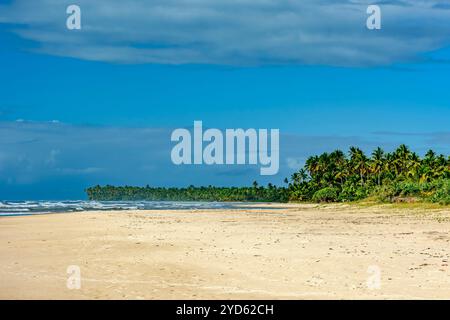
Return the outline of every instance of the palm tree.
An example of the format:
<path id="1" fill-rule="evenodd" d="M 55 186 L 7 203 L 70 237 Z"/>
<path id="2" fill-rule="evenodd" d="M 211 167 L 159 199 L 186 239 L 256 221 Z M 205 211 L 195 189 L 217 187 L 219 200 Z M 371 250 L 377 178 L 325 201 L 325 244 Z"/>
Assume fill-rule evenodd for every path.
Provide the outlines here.
<path id="1" fill-rule="evenodd" d="M 377 179 L 377 185 L 381 185 L 381 175 L 383 171 L 385 158 L 384 157 L 384 151 L 379 147 L 373 151 L 372 154 L 371 169 L 372 173 L 376 175 Z"/>
<path id="2" fill-rule="evenodd" d="M 332 177 L 334 181 L 339 181 L 340 184 L 343 184 L 343 181 L 346 175 L 346 172 L 347 160 L 344 153 L 340 150 L 336 150 L 331 153 L 330 154 L 330 162 L 333 166 Z"/>
<path id="3" fill-rule="evenodd" d="M 368 164 L 368 160 L 363 151 L 360 149 L 352 146 L 351 148 L 350 146 L 350 163 L 352 168 L 358 173 L 360 177 L 361 185 L 364 185 L 364 176 L 367 172 Z"/>
<path id="4" fill-rule="evenodd" d="M 444 155 L 442 155 L 442 154 L 438 156 L 435 161 L 434 173 L 434 177 L 437 178 L 441 178 L 445 176 L 445 172 L 447 167 L 447 162 Z"/>
<path id="5" fill-rule="evenodd" d="M 411 153 L 409 149 L 405 144 L 401 144 L 396 150 L 394 153 L 395 160 L 394 161 L 395 165 L 397 168 L 397 175 L 401 176 L 405 176 L 407 172 L 408 165 Z"/>
<path id="6" fill-rule="evenodd" d="M 407 177 L 415 179 L 417 178 L 421 165 L 421 161 L 419 155 L 418 157 L 417 153 L 413 152 L 410 157 L 409 167 L 408 168 Z"/>
<path id="7" fill-rule="evenodd" d="M 306 170 L 303 168 L 297 172 L 292 175 L 292 180 L 293 180 L 295 184 L 299 184 L 306 181 L 308 177 Z"/>
<path id="8" fill-rule="evenodd" d="M 305 167 L 308 171 L 311 177 L 314 179 L 319 170 L 319 166 L 318 164 L 319 160 L 318 156 L 312 156 L 307 159 L 305 163 Z"/>
<path id="9" fill-rule="evenodd" d="M 420 181 L 423 182 L 428 181 L 433 177 L 434 177 L 435 164 L 436 160 L 436 154 L 432 149 L 428 150 L 422 162 L 421 174 Z"/>

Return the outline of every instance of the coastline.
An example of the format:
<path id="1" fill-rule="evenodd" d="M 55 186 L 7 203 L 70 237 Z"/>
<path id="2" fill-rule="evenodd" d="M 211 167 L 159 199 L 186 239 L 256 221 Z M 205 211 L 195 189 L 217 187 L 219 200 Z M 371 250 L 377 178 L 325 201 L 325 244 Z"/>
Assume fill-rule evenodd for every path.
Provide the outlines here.
<path id="1" fill-rule="evenodd" d="M 247 209 L 94 211 L 28 216 L 1 217 L 0 222 L 0 258 L 2 262 L 0 273 L 0 298 L 5 299 L 355 299 L 448 299 L 450 290 L 449 245 L 450 209 L 446 207 L 426 210 L 421 208 L 406 208 L 382 205 L 358 206 L 351 204 L 284 204 L 274 203 L 253 209 L 250 203 Z M 67 288 L 67 267 L 79 266 L 81 273 L 81 286 L 80 290 Z M 381 288 L 368 289 L 367 282 L 372 266 L 377 266 L 381 273 Z"/>

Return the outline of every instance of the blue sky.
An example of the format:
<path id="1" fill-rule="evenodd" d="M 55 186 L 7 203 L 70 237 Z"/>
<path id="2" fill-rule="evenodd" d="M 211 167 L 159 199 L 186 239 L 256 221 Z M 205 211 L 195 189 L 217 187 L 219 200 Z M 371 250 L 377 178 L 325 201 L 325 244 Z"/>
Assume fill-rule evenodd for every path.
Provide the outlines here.
<path id="1" fill-rule="evenodd" d="M 449 154 L 450 89 L 450 1 L 386 1 L 382 2 L 383 28 L 379 31 L 368 31 L 365 27 L 367 1 L 303 1 L 301 6 L 289 1 L 262 1 L 258 4 L 247 1 L 191 1 L 151 1 L 91 2 L 81 1 L 83 30 L 70 31 L 65 28 L 65 1 L 0 1 L 0 199 L 72 199 L 84 197 L 83 188 L 98 183 L 168 186 L 205 185 L 249 185 L 254 180 L 279 183 L 293 172 L 311 154 L 357 145 L 368 151 L 379 145 L 390 151 L 400 143 L 405 143 L 422 154 L 429 148 Z M 260 177 L 256 166 L 193 167 L 172 165 L 170 158 L 170 132 L 175 128 L 192 126 L 194 120 L 202 120 L 205 127 L 224 128 L 279 128 L 281 133 L 280 173 L 273 177 Z"/>

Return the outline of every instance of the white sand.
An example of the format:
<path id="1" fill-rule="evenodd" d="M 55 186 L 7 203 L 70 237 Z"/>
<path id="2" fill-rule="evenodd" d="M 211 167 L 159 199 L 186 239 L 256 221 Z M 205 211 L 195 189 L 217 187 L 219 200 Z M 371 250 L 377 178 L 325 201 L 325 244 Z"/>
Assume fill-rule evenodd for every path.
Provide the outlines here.
<path id="1" fill-rule="evenodd" d="M 396 209 L 379 206 L 365 208 L 341 205 L 284 205 L 284 210 L 273 210 L 269 204 L 267 209 L 184 211 L 136 211 L 76 213 L 0 218 L 0 299 L 75 299 L 192 299 L 352 299 L 357 298 L 398 299 L 450 298 L 450 271 L 449 267 L 450 243 L 450 210 Z M 78 290 L 66 288 L 68 265 L 80 266 L 82 287 Z M 376 289 L 376 270 L 380 270 L 380 288 Z M 368 279 L 372 289 L 367 286 Z"/>

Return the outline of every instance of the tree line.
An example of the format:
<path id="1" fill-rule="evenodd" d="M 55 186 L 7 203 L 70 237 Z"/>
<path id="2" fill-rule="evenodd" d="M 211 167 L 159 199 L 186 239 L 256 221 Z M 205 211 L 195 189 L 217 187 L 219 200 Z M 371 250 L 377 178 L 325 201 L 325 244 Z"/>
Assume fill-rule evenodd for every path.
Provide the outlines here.
<path id="1" fill-rule="evenodd" d="M 430 200 L 434 202 L 449 202 L 450 196 L 447 192 L 449 186 L 450 170 L 450 159 L 441 154 L 436 154 L 433 150 L 429 150 L 422 159 L 417 153 L 411 151 L 406 145 L 402 144 L 394 152 L 386 152 L 378 147 L 370 155 L 366 155 L 362 150 L 356 147 L 351 147 L 347 154 L 339 150 L 310 157 L 306 160 L 304 168 L 293 174 L 289 186 L 290 200 L 325 201 L 353 201 L 371 197 L 382 201 L 411 200 Z"/>
<path id="2" fill-rule="evenodd" d="M 277 186 L 270 184 L 266 187 L 260 186 L 255 181 L 252 187 L 216 187 L 212 186 L 204 187 L 198 187 L 190 186 L 186 188 L 169 188 L 153 187 L 113 186 L 109 185 L 105 186 L 97 186 L 89 188 L 86 191 L 89 199 L 101 201 L 124 200 L 129 201 L 136 200 L 159 201 L 209 201 L 238 202 L 287 202 L 289 198 L 287 188 Z"/>
<path id="3" fill-rule="evenodd" d="M 366 155 L 360 148 L 351 147 L 347 154 L 340 150 L 309 157 L 306 161 L 304 166 L 292 175 L 290 179 L 285 179 L 286 186 L 279 187 L 271 184 L 267 186 L 261 186 L 255 181 L 251 187 L 217 187 L 211 186 L 205 187 L 171 188 L 135 187 L 96 186 L 87 189 L 88 198 L 92 200 L 149 200 L 182 201 L 240 201 L 273 202 L 301 201 L 316 202 L 344 202 L 371 198 L 381 201 L 428 201 L 446 204 L 450 203 L 450 158 L 429 150 L 422 159 L 417 153 L 410 150 L 406 145 L 402 144 L 392 152 L 386 152 L 378 147 L 370 155 Z"/>

